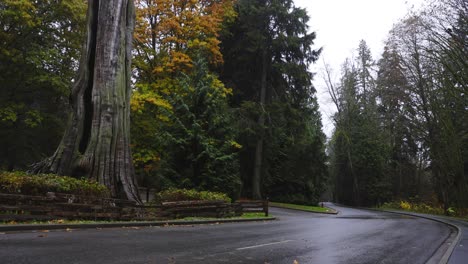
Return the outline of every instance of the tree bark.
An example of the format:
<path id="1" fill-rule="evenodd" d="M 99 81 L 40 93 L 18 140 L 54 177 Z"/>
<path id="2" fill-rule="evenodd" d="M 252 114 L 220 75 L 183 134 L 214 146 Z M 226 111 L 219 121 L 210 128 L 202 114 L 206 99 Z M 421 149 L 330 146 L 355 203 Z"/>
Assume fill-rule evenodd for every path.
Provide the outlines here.
<path id="1" fill-rule="evenodd" d="M 253 199 L 261 199 L 261 192 L 260 188 L 261 182 L 261 177 L 263 154 L 263 131 L 265 123 L 265 116 L 264 111 L 265 113 L 264 107 L 266 99 L 267 71 L 267 55 L 265 51 L 262 51 L 262 68 L 260 96 L 260 101 L 261 113 L 258 121 L 258 125 L 261 131 L 262 131 L 257 141 L 255 154 L 254 173 L 252 179 L 252 193 Z"/>
<path id="2" fill-rule="evenodd" d="M 140 200 L 133 167 L 130 148 L 130 109 L 129 105 L 131 93 L 130 79 L 131 67 L 131 49 L 135 18 L 133 0 L 89 0 L 87 18 L 87 38 L 84 45 L 78 73 L 70 98 L 72 110 L 68 127 L 61 142 L 53 156 L 33 166 L 32 172 L 38 173 L 43 172 L 80 177 L 87 177 L 105 185 L 110 189 L 112 196 L 139 202 Z"/>

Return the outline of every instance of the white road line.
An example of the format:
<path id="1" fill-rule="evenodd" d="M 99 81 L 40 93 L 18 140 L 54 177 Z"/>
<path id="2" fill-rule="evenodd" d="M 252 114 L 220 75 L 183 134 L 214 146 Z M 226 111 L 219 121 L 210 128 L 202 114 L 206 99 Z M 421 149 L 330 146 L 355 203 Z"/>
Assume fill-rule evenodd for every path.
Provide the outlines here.
<path id="1" fill-rule="evenodd" d="M 270 243 L 257 245 L 246 247 L 238 248 L 235 250 L 243 250 L 255 248 L 267 246 L 273 245 L 286 243 L 294 241 L 295 240 L 286 240 L 282 241 Z"/>

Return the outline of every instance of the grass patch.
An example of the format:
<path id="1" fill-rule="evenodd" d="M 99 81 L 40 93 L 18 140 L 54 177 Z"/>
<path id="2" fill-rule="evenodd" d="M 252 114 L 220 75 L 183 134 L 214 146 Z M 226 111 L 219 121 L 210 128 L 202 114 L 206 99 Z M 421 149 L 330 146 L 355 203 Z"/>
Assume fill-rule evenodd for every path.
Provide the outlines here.
<path id="1" fill-rule="evenodd" d="M 56 219 L 58 220 L 40 221 L 35 220 L 29 221 L 0 221 L 0 225 L 42 225 L 55 224 L 59 225 L 61 224 L 65 225 L 70 224 L 97 224 L 116 223 L 125 223 L 138 222 L 142 222 L 140 221 L 113 221 L 109 220 L 109 221 L 102 220 L 98 221 L 88 220 L 76 220 Z"/>
<path id="2" fill-rule="evenodd" d="M 330 208 L 316 206 L 300 205 L 284 203 L 270 202 L 269 204 L 272 206 L 290 209 L 294 209 L 306 211 L 321 213 L 331 213 L 335 211 L 328 209 Z"/>
<path id="3" fill-rule="evenodd" d="M 242 218 L 267 218 L 271 217 L 271 215 L 270 213 L 268 217 L 265 217 L 265 213 L 263 212 L 252 212 L 248 213 L 243 213 Z"/>
<path id="4" fill-rule="evenodd" d="M 237 219 L 270 219 L 273 217 L 270 213 L 268 217 L 267 218 L 263 212 L 256 213 L 254 212 L 252 213 L 244 213 L 240 216 L 229 217 L 225 218 L 203 217 L 186 217 L 178 220 L 192 221 L 205 220 L 210 220 Z"/>
<path id="5" fill-rule="evenodd" d="M 107 221 L 103 220 L 99 221 L 87 220 L 70 220 L 62 219 L 46 221 L 24 221 L 20 222 L 12 221 L 0 221 L 0 225 L 32 225 L 55 224 L 62 225 L 71 224 L 103 224 L 112 223 L 121 224 L 139 222 L 160 222 L 183 221 L 189 221 L 212 220 L 237 219 L 271 219 L 272 216 L 265 217 L 265 213 L 245 213 L 240 216 L 224 218 L 206 217 L 187 217 L 179 219 L 162 220 L 154 221 Z"/>

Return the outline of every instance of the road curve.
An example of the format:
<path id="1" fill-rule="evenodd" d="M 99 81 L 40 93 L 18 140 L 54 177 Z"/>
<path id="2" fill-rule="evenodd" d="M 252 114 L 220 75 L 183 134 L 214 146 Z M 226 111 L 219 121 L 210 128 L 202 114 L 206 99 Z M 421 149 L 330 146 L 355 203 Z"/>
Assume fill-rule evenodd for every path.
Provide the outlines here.
<path id="1" fill-rule="evenodd" d="M 341 212 L 337 215 L 324 215 L 283 209 L 271 208 L 271 213 L 280 219 L 275 221 L 193 226 L 134 228 L 120 228 L 43 232 L 31 232 L 8 234 L 0 234 L 0 263 L 5 264 L 14 263 L 65 264 L 92 263 L 104 264 L 133 263 L 157 264 L 166 263 L 174 264 L 193 263 L 283 263 L 292 264 L 296 260 L 299 264 L 310 263 L 324 264 L 383 263 L 425 263 L 455 230 L 446 225 L 426 219 L 408 216 L 340 207 L 334 207 Z"/>

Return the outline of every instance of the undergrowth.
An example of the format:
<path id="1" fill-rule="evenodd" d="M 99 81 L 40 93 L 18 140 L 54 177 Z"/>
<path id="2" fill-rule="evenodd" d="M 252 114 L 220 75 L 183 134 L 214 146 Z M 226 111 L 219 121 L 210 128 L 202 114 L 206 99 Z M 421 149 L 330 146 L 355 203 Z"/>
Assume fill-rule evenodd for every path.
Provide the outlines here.
<path id="1" fill-rule="evenodd" d="M 95 181 L 82 178 L 80 179 L 52 174 L 42 174 L 32 175 L 22 171 L 6 172 L 0 172 L 0 192 L 12 194 L 35 195 L 44 195 L 48 192 L 54 192 L 88 196 L 109 197 L 110 193 L 107 187 Z"/>
<path id="2" fill-rule="evenodd" d="M 203 191 L 199 191 L 191 189 L 178 189 L 172 188 L 167 190 L 159 192 L 156 196 L 156 202 L 163 202 L 186 201 L 190 201 L 197 200 L 208 201 L 221 200 L 230 203 L 232 198 L 229 198 L 227 194 L 222 193 L 218 192 Z"/>
<path id="3" fill-rule="evenodd" d="M 404 200 L 400 200 L 398 201 L 388 202 L 383 204 L 380 208 L 385 209 L 394 209 L 414 212 L 427 214 L 440 215 L 445 215 L 463 218 L 468 218 L 468 209 L 464 208 L 460 208 L 450 207 L 446 210 L 444 210 L 443 206 L 439 204 L 436 204 L 420 202 Z"/>

